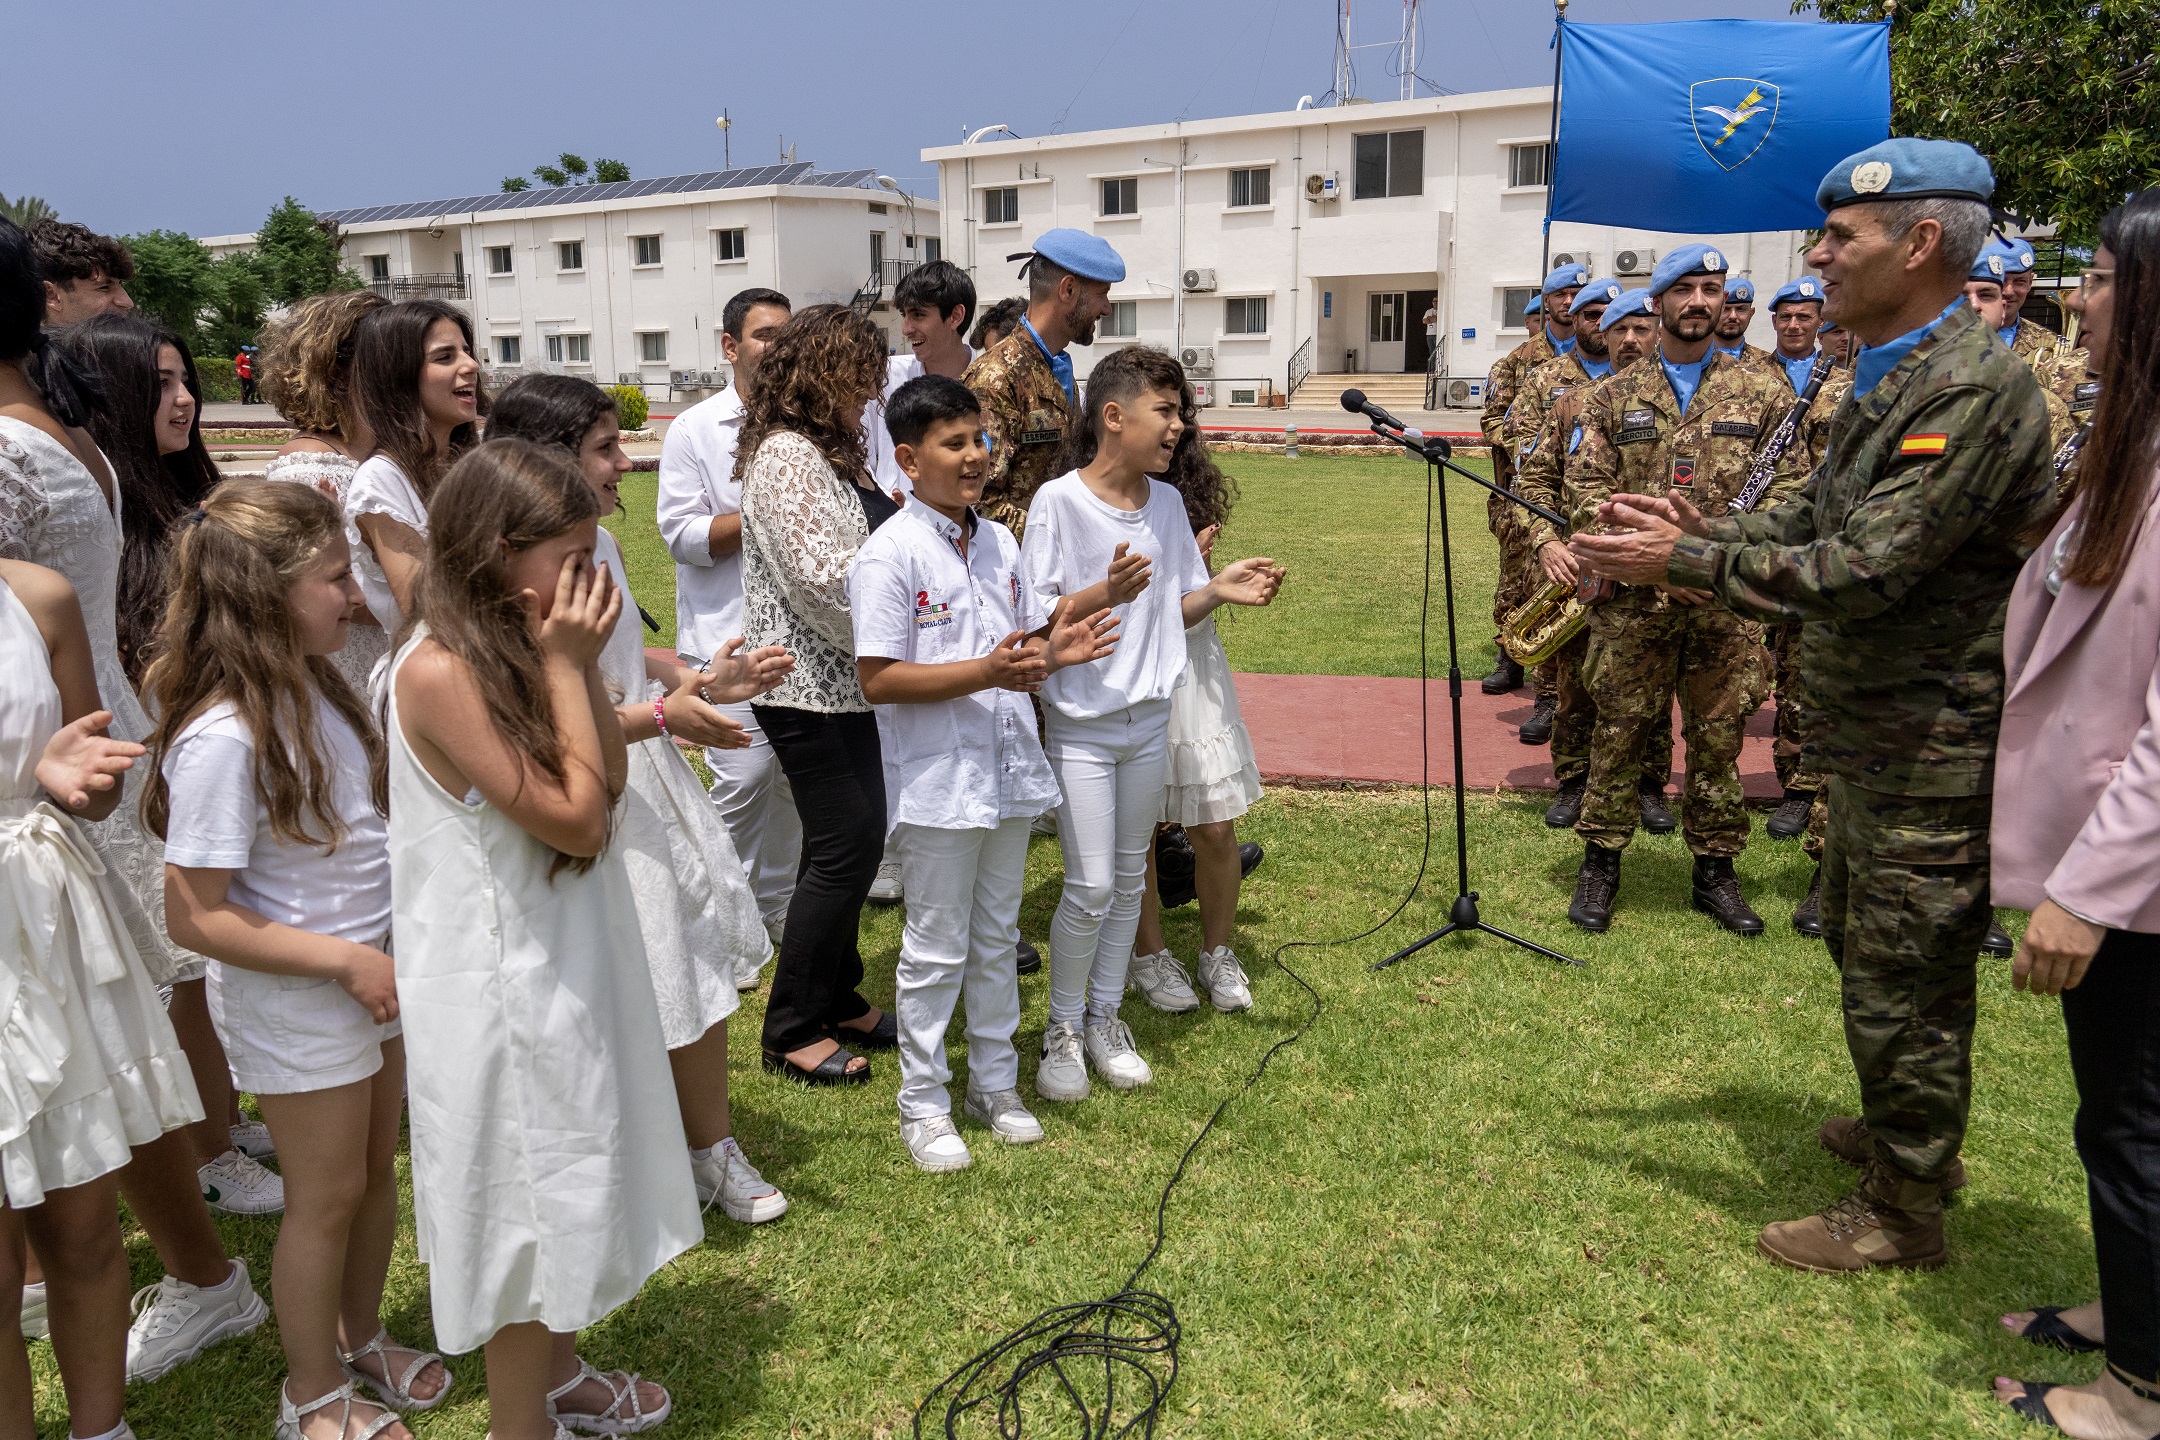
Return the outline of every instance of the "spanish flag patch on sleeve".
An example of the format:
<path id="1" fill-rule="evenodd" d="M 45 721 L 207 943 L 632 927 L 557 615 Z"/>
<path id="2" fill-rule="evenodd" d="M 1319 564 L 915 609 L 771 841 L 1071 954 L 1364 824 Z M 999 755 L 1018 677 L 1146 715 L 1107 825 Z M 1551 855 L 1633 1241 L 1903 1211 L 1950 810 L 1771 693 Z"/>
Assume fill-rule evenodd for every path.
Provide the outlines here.
<path id="1" fill-rule="evenodd" d="M 1913 456 L 1941 455 L 1947 450 L 1947 434 L 1909 434 L 1903 438 L 1898 452 L 1901 457 Z"/>

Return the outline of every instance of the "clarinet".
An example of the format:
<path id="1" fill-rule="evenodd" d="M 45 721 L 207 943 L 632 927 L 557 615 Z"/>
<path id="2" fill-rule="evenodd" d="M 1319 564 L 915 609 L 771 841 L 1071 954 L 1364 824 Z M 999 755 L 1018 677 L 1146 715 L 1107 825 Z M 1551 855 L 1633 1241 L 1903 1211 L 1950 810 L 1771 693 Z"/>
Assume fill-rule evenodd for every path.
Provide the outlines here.
<path id="1" fill-rule="evenodd" d="M 1751 460 L 1745 484 L 1729 506 L 1730 513 L 1737 514 L 1752 510 L 1771 488 L 1779 461 L 1796 436 L 1800 425 L 1832 369 L 1828 354 L 1818 356 L 1807 384 L 1769 440 Z"/>

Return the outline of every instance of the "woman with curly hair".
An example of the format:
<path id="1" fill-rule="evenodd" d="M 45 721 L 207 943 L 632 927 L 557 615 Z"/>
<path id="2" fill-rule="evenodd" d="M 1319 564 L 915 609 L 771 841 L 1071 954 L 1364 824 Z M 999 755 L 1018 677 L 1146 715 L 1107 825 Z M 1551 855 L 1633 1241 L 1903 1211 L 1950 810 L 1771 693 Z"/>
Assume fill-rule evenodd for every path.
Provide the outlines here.
<path id="1" fill-rule="evenodd" d="M 360 460 L 372 450 L 372 435 L 357 409 L 353 388 L 353 366 L 358 326 L 367 315 L 391 302 L 365 289 L 309 297 L 298 302 L 267 331 L 257 364 L 264 396 L 299 432 L 268 461 L 263 472 L 266 479 L 311 485 L 343 507 Z M 346 645 L 331 658 L 348 681 L 365 690 L 374 667 L 388 651 L 388 636 L 364 607 L 354 618 Z"/>
<path id="2" fill-rule="evenodd" d="M 795 671 L 752 706 L 790 784 L 804 834 L 800 877 L 787 915 L 761 1038 L 765 1066 L 808 1084 L 864 1084 L 869 1064 L 841 1042 L 869 1049 L 896 1048 L 896 1023 L 858 994 L 863 971 L 857 940 L 858 919 L 884 851 L 887 809 L 877 723 L 857 679 L 846 579 L 855 551 L 898 506 L 873 483 L 861 416 L 885 380 L 885 348 L 874 324 L 843 306 L 821 304 L 796 313 L 765 350 L 738 444 L 736 464 L 742 492 L 746 649 L 782 645 L 796 658 Z"/>

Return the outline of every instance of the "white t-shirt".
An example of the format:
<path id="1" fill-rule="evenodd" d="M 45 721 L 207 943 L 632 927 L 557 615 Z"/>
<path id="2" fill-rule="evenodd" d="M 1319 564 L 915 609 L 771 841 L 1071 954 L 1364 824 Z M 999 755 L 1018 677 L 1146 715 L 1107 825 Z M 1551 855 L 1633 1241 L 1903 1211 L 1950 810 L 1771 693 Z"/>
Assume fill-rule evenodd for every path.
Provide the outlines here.
<path id="1" fill-rule="evenodd" d="M 1167 699 L 1183 679 L 1187 658 L 1181 603 L 1184 595 L 1206 587 L 1211 578 L 1192 532 L 1182 498 L 1173 486 L 1150 479 L 1148 503 L 1138 511 L 1124 511 L 1096 497 L 1075 470 L 1045 483 L 1030 502 L 1021 554 L 1024 627 L 1032 631 L 1048 621 L 1056 601 L 1105 579 L 1117 544 L 1152 560 L 1150 585 L 1133 601 L 1112 611 L 1121 620 L 1114 652 L 1100 661 L 1053 671 L 1045 683 L 1042 696 L 1059 711 L 1075 719 L 1095 718 L 1148 700 Z"/>
<path id="2" fill-rule="evenodd" d="M 378 944 L 392 924 L 391 874 L 386 819 L 373 808 L 367 756 L 359 736 L 342 716 L 317 699 L 315 725 L 334 768 L 331 790 L 333 807 L 346 832 L 333 851 L 286 844 L 272 834 L 267 808 L 255 783 L 253 737 L 230 703 L 215 704 L 185 727 L 162 764 L 171 794 L 165 861 L 182 867 L 233 870 L 227 898 L 274 922 L 363 944 Z"/>
<path id="3" fill-rule="evenodd" d="M 895 444 L 885 423 L 884 407 L 902 385 L 927 373 L 920 359 L 911 350 L 906 353 L 889 357 L 886 382 L 880 398 L 866 410 L 864 420 L 873 474 L 879 486 L 888 493 L 912 494 L 912 483 L 895 458 Z M 970 363 L 977 352 L 964 346 Z"/>
<path id="4" fill-rule="evenodd" d="M 677 562 L 677 648 L 706 660 L 718 653 L 728 641 L 743 634 L 743 592 L 741 551 L 715 558 L 710 551 L 710 527 L 715 516 L 741 513 L 741 486 L 735 475 L 736 447 L 745 417 L 743 402 L 734 385 L 680 413 L 667 429 L 658 466 L 656 518 L 665 544 Z"/>
<path id="5" fill-rule="evenodd" d="M 396 521 L 423 537 L 427 534 L 427 505 L 406 473 L 389 457 L 377 454 L 362 462 L 353 476 L 344 498 L 345 526 L 355 575 L 371 614 L 386 633 L 395 636 L 404 616 L 374 553 L 356 523 L 363 516 L 380 515 Z"/>

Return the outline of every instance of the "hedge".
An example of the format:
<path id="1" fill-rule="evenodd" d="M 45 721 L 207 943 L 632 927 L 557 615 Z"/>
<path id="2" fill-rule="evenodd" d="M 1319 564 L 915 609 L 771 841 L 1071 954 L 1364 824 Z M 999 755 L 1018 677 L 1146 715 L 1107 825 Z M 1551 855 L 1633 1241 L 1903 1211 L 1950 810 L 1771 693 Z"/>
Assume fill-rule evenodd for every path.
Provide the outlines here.
<path id="1" fill-rule="evenodd" d="M 649 407 L 647 398 L 640 387 L 619 384 L 607 388 L 616 403 L 620 428 L 626 431 L 642 429 L 648 417 Z"/>
<path id="2" fill-rule="evenodd" d="M 241 398 L 241 393 L 232 358 L 200 356 L 194 360 L 204 402 L 238 402 Z"/>

